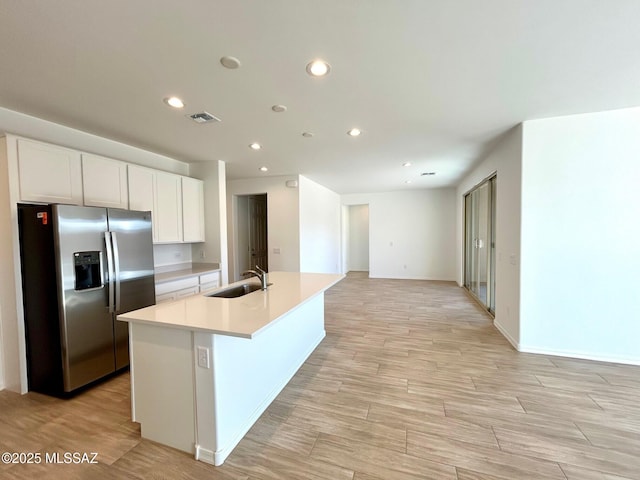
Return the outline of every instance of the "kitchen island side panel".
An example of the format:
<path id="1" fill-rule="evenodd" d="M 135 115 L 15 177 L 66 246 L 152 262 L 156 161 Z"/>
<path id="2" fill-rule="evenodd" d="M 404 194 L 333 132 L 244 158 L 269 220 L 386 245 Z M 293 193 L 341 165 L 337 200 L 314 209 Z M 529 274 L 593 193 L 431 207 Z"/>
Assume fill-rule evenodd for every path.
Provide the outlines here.
<path id="1" fill-rule="evenodd" d="M 145 324 L 129 323 L 131 355 L 132 409 L 133 420 L 141 424 L 141 437 L 190 453 L 195 453 L 195 429 L 193 335 L 191 331 Z"/>
<path id="2" fill-rule="evenodd" d="M 196 366 L 197 430 L 198 443 L 196 457 L 204 461 L 218 465 L 222 463 L 255 422 L 287 384 L 325 336 L 324 323 L 324 293 L 320 293 L 288 313 L 252 339 L 247 339 L 224 335 L 196 333 L 194 337 L 195 350 L 199 346 L 212 349 L 211 371 Z"/>

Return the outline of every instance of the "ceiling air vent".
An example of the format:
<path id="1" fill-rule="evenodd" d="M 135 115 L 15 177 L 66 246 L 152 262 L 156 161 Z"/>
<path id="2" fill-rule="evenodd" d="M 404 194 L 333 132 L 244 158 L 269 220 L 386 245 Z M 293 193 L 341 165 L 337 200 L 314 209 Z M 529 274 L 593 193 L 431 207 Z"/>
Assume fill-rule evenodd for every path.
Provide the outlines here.
<path id="1" fill-rule="evenodd" d="M 420 174 L 422 175 L 420 176 L 431 176 L 436 174 L 436 172 L 424 172 Z"/>
<path id="2" fill-rule="evenodd" d="M 207 112 L 201 112 L 197 113 L 188 115 L 186 116 L 191 119 L 195 122 L 200 124 L 205 123 L 209 123 L 220 122 L 221 120 Z"/>

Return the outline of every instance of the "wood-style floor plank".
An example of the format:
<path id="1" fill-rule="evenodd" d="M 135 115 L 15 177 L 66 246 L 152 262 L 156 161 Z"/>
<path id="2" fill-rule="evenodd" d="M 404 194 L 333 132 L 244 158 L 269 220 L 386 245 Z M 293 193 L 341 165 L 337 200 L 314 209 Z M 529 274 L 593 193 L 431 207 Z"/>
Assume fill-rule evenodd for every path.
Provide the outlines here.
<path id="1" fill-rule="evenodd" d="M 140 426 L 130 421 L 129 374 L 120 375 L 65 401 L 33 393 L 24 396 L 0 391 L 0 452 L 98 452 L 99 465 L 0 465 L 0 478 L 16 480 L 79 479 L 192 480 L 205 478 L 215 480 L 407 480 L 426 479 L 449 480 L 640 480 L 640 367 L 516 352 L 493 326 L 491 317 L 452 282 L 369 279 L 365 273 L 353 273 L 325 294 L 326 337 L 220 468 L 198 462 L 188 454 L 140 438 Z"/>

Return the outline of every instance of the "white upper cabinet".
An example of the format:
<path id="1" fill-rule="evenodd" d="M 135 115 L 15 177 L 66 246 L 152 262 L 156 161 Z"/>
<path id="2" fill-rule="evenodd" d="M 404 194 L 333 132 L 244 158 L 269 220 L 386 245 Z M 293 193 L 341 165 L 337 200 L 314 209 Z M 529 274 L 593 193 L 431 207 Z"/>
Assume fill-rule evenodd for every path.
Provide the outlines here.
<path id="1" fill-rule="evenodd" d="M 159 171 L 155 171 L 154 205 L 154 210 L 157 233 L 157 243 L 174 243 L 183 242 L 182 207 L 182 187 L 181 176 Z"/>
<path id="2" fill-rule="evenodd" d="M 204 213 L 204 190 L 203 181 L 197 179 L 186 177 L 182 177 L 182 205 L 183 227 L 183 242 L 205 242 Z"/>
<path id="3" fill-rule="evenodd" d="M 23 139 L 17 139 L 20 200 L 48 203 L 56 203 L 82 205 L 83 201 L 81 157 L 80 152 L 39 142 Z"/>
<path id="4" fill-rule="evenodd" d="M 150 169 L 133 165 L 128 165 L 128 179 L 129 207 L 131 210 L 146 211 L 152 211 L 153 239 L 154 243 L 158 243 L 154 203 L 155 191 L 154 185 L 155 171 Z"/>
<path id="5" fill-rule="evenodd" d="M 170 173 L 133 165 L 128 165 L 129 208 L 133 210 L 152 211 L 153 237 L 154 243 L 183 243 L 182 190 L 181 176 Z"/>
<path id="6" fill-rule="evenodd" d="M 84 197 L 84 204 L 90 206 L 109 207 L 127 209 L 129 205 L 127 174 L 127 164 L 122 162 L 95 155 L 82 153 L 82 173 Z"/>
<path id="7" fill-rule="evenodd" d="M 184 243 L 204 241 L 204 185 L 201 180 L 136 165 L 45 143 L 16 137 L 17 144 L 16 154 L 10 157 L 18 172 L 19 200 L 28 202 L 55 203 L 126 209 L 152 212 L 153 236 L 154 243 Z"/>

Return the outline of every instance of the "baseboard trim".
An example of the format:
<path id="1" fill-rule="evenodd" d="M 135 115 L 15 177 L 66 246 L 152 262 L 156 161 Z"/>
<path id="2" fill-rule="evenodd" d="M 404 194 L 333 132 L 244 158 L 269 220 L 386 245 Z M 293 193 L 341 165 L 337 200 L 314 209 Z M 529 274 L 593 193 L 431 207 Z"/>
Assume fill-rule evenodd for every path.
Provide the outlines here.
<path id="1" fill-rule="evenodd" d="M 585 352 L 565 350 L 559 350 L 535 347 L 535 346 L 520 345 L 518 351 L 525 353 L 541 354 L 546 355 L 595 361 L 640 366 L 640 358 L 610 355 L 594 354 L 589 352 Z"/>
<path id="2" fill-rule="evenodd" d="M 640 366 L 640 358 L 600 354 L 596 354 L 589 352 L 566 350 L 560 350 L 523 345 L 516 341 L 502 325 L 496 320 L 494 320 L 494 326 L 518 352 L 562 357 L 565 358 L 572 358 L 595 361 L 602 362 Z"/>
<path id="3" fill-rule="evenodd" d="M 495 327 L 505 338 L 517 351 L 522 351 L 519 342 L 516 341 L 509 333 L 495 318 L 493 323 Z"/>
<path id="4" fill-rule="evenodd" d="M 215 456 L 213 451 L 206 449 L 199 445 L 195 445 L 195 460 L 201 461 L 215 466 Z"/>
<path id="5" fill-rule="evenodd" d="M 219 466 L 223 464 L 226 459 L 258 419 L 289 382 L 304 363 L 326 336 L 326 332 L 323 328 L 322 334 L 312 343 L 310 347 L 299 359 L 294 366 L 272 390 L 265 398 L 261 404 L 257 407 L 247 420 L 245 424 L 239 429 L 234 439 L 225 446 L 213 452 L 213 462 L 208 461 L 209 456 L 201 460 Z M 205 454 L 209 455 L 209 450 L 202 449 Z"/>

